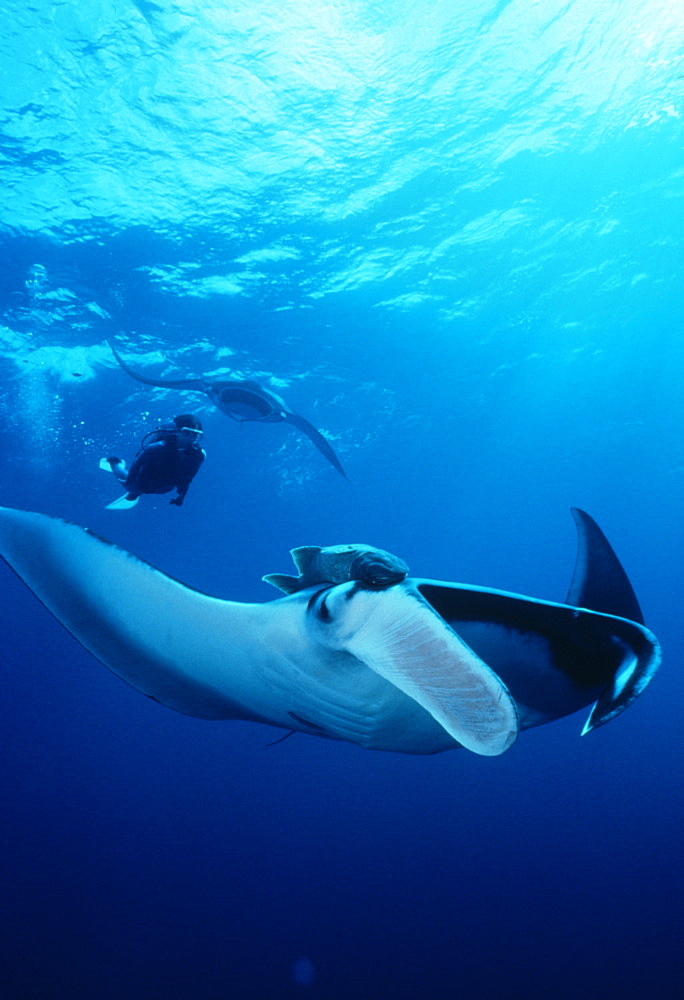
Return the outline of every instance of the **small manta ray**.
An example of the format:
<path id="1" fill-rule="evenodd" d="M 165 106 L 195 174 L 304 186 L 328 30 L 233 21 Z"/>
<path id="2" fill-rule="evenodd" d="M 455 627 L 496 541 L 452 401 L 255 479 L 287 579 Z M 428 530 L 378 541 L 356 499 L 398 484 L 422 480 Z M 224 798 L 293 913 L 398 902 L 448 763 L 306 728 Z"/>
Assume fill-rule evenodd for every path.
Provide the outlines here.
<path id="1" fill-rule="evenodd" d="M 219 410 L 240 423 L 249 421 L 267 423 L 286 422 L 296 427 L 306 435 L 323 455 L 344 478 L 348 478 L 339 460 L 326 438 L 305 418 L 293 412 L 281 397 L 252 380 L 207 380 L 203 378 L 172 380 L 147 378 L 133 371 L 124 361 L 114 346 L 110 344 L 111 349 L 120 366 L 128 375 L 142 383 L 156 387 L 190 390 L 205 394 Z"/>
<path id="2" fill-rule="evenodd" d="M 512 745 L 520 731 L 554 721 L 593 704 L 583 733 L 602 725 L 627 708 L 650 682 L 660 662 L 660 644 L 644 626 L 638 602 L 623 568 L 599 527 L 584 511 L 573 510 L 580 544 L 573 579 L 564 605 L 493 589 L 405 576 L 403 561 L 370 546 L 308 547 L 294 551 L 301 576 L 284 581 L 289 595 L 267 603 L 241 603 L 214 598 L 189 588 L 83 528 L 40 514 L 0 508 L 0 554 L 72 635 L 111 671 L 151 698 L 172 709 L 201 719 L 246 720 L 353 743 L 365 748 L 414 754 L 433 754 L 461 746 L 486 757 L 501 754 Z"/>

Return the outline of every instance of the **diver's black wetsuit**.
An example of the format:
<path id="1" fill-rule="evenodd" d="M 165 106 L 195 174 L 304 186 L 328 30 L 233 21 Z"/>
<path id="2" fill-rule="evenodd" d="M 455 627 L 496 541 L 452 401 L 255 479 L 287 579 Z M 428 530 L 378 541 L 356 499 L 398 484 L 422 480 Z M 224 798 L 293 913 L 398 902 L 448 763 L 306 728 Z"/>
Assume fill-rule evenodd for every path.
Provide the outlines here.
<path id="1" fill-rule="evenodd" d="M 122 483 L 128 489 L 127 500 L 133 501 L 143 494 L 158 494 L 168 492 L 176 488 L 179 494 L 170 503 L 180 506 L 194 477 L 204 461 L 205 451 L 196 443 L 188 439 L 173 426 L 160 428 L 148 435 Z"/>

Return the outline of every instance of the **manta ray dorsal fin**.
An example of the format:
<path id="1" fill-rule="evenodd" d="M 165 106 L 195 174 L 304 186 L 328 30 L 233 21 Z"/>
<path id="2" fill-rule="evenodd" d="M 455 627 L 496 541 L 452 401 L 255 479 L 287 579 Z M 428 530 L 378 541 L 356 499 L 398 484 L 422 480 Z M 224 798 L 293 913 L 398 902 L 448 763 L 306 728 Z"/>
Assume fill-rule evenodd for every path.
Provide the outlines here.
<path id="1" fill-rule="evenodd" d="M 291 556 L 296 567 L 301 574 L 304 574 L 313 560 L 321 551 L 321 547 L 317 546 L 301 546 L 290 550 Z"/>
<path id="2" fill-rule="evenodd" d="M 585 512 L 578 508 L 571 508 L 578 532 L 578 552 L 572 580 L 566 599 L 566 604 L 628 619 L 643 625 L 644 621 L 640 607 L 628 577 L 613 549 L 596 522 Z"/>

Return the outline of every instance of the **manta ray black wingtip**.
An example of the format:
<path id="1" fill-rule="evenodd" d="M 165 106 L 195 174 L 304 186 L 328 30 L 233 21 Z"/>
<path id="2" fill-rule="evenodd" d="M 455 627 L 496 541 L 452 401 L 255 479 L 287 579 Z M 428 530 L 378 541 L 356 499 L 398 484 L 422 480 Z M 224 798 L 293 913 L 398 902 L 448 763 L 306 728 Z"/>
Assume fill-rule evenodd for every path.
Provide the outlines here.
<path id="1" fill-rule="evenodd" d="M 642 692 L 652 679 L 661 661 L 661 649 L 656 639 L 645 627 L 643 614 L 629 579 L 615 552 L 598 525 L 591 516 L 579 508 L 572 507 L 571 511 L 576 523 L 578 535 L 578 548 L 576 564 L 566 603 L 624 619 L 641 627 L 638 632 L 632 631 L 632 646 L 612 679 L 596 702 L 582 731 L 584 735 L 601 726 L 626 709 Z"/>
<path id="2" fill-rule="evenodd" d="M 578 536 L 578 548 L 574 573 L 565 603 L 577 607 L 582 607 L 628 619 L 644 626 L 643 614 L 627 574 L 603 532 L 594 519 L 580 508 L 572 507 L 571 511 L 576 524 Z"/>

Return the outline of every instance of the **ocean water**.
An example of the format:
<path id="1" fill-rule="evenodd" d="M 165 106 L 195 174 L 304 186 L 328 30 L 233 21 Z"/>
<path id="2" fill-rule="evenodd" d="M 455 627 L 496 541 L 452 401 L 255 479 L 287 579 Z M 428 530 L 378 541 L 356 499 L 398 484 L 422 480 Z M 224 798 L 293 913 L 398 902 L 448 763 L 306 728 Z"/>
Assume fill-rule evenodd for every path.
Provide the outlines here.
<path id="1" fill-rule="evenodd" d="M 291 571 L 289 548 L 362 541 L 398 553 L 416 574 L 563 601 L 574 564 L 573 504 L 597 518 L 624 564 L 665 657 L 654 683 L 623 716 L 580 739 L 585 713 L 527 732 L 502 757 L 486 758 L 461 750 L 423 758 L 384 753 L 299 734 L 269 746 L 282 731 L 244 722 L 208 722 L 179 715 L 143 697 L 86 654 L 3 563 L 1 584 L 0 997 L 4 1000 L 376 1000 L 493 1000 L 670 998 L 682 989 L 682 746 L 684 411 L 683 275 L 684 81 L 681 3 L 670 0 L 352 0 L 37 1 L 4 4 L 0 59 L 2 182 L 0 189 L 0 503 L 81 523 L 198 590 L 235 600 L 270 601 L 263 573 Z M 97 464 L 112 452 L 132 458 L 145 431 L 188 409 L 202 417 L 207 458 L 181 509 L 153 496 L 126 512 L 104 509 L 122 490 Z M 122 372 L 107 345 L 113 339 L 135 370 L 150 378 L 256 378 L 326 434 L 350 477 L 345 481 L 294 427 L 231 422 L 198 393 L 145 387 Z"/>

